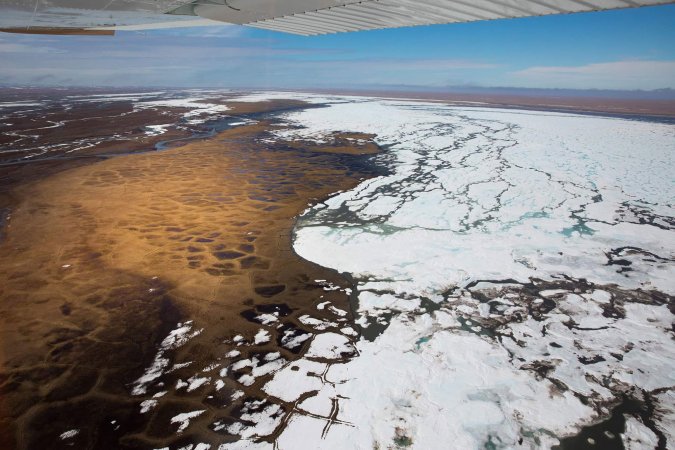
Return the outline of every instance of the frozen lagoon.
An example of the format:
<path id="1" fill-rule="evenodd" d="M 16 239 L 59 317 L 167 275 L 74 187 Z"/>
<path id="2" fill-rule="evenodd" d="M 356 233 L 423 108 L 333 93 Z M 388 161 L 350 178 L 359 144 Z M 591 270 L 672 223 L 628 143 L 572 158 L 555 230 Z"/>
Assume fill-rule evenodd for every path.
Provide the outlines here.
<path id="1" fill-rule="evenodd" d="M 582 426 L 607 419 L 624 397 L 645 399 L 655 406 L 644 417 L 627 416 L 626 432 L 620 437 L 627 448 L 669 448 L 674 445 L 675 345 L 673 335 L 674 254 L 675 127 L 666 124 L 570 114 L 460 107 L 388 100 L 298 96 L 328 106 L 287 115 L 286 120 L 302 128 L 279 133 L 283 139 L 321 140 L 335 131 L 371 132 L 387 151 L 377 158 L 391 171 L 306 211 L 296 229 L 295 250 L 304 258 L 354 277 L 358 291 L 357 314 L 365 336 L 356 343 L 357 355 L 348 362 L 307 369 L 279 371 L 265 390 L 282 396 L 290 386 L 304 385 L 319 392 L 302 406 L 315 416 L 293 416 L 278 441 L 280 448 L 371 448 L 375 447 L 454 448 L 550 448 L 560 436 L 575 435 Z M 323 371 L 324 383 L 317 385 L 311 377 L 313 371 Z M 311 346 L 305 365 L 313 365 L 311 354 L 327 357 Z"/>

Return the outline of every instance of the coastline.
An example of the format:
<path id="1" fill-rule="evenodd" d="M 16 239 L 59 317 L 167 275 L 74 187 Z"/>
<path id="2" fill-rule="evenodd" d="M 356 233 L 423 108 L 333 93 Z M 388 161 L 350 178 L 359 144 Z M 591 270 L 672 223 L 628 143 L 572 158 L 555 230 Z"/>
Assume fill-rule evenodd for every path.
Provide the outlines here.
<path id="1" fill-rule="evenodd" d="M 480 352 L 445 356 L 466 377 L 455 384 L 472 383 L 474 371 L 492 371 L 515 389 L 533 389 L 541 398 L 530 407 L 535 411 L 547 395 L 570 406 L 579 388 L 566 372 L 555 378 L 556 365 L 545 360 L 551 353 L 581 350 L 577 360 L 593 374 L 608 361 L 650 354 L 649 346 L 632 351 L 617 347 L 607 355 L 604 345 L 585 335 L 589 348 L 561 349 L 560 340 L 545 349 L 532 342 L 532 354 L 506 342 L 492 342 L 497 336 L 536 335 L 536 324 L 554 309 L 605 331 L 615 324 L 657 320 L 650 316 L 670 301 L 667 295 L 640 287 L 625 294 L 622 277 L 603 284 L 585 281 L 583 272 L 564 281 L 529 278 L 520 266 L 503 273 L 516 278 L 480 278 L 466 286 L 459 280 L 439 298 L 427 298 L 419 286 L 431 280 L 416 272 L 410 260 L 400 266 L 413 268 L 411 274 L 377 274 L 381 261 L 369 257 L 408 245 L 404 241 L 363 255 L 347 240 L 334 247 L 329 234 L 307 239 L 303 251 L 296 247 L 297 234 L 306 213 L 336 206 L 355 195 L 356 211 L 343 205 L 335 216 L 309 214 L 310 225 L 355 231 L 370 223 L 377 228 L 391 219 L 391 202 L 381 203 L 360 219 L 359 211 L 380 196 L 395 197 L 401 189 L 356 184 L 378 175 L 395 175 L 396 146 L 403 142 L 409 153 L 401 162 L 417 164 L 409 152 L 418 150 L 419 168 L 407 172 L 406 185 L 421 195 L 432 178 L 421 168 L 450 169 L 442 154 L 451 148 L 424 137 L 460 136 L 454 148 L 470 151 L 472 138 L 510 149 L 518 130 L 526 130 L 537 121 L 511 125 L 527 114 L 478 106 L 446 106 L 451 127 L 440 126 L 438 116 L 423 115 L 445 107 L 435 102 L 414 109 L 408 102 L 387 101 L 378 117 L 393 117 L 400 126 L 370 120 L 358 106 L 307 95 L 307 101 L 325 109 L 306 115 L 300 105 L 281 124 L 263 119 L 178 148 L 114 158 L 39 182 L 41 189 L 25 191 L 37 218 L 54 209 L 55 198 L 63 211 L 75 207 L 77 226 L 102 242 L 123 243 L 79 263 L 60 266 L 67 271 L 91 263 L 95 274 L 101 267 L 122 269 L 114 277 L 130 287 L 122 296 L 144 294 L 139 309 L 153 320 L 144 355 L 116 393 L 120 402 L 106 408 L 126 419 L 107 439 L 121 438 L 121 448 L 174 445 L 234 443 L 234 436 L 294 448 L 297 438 L 317 432 L 311 419 L 327 422 L 319 441 L 329 447 L 340 442 L 341 425 L 376 423 L 378 442 L 418 444 L 434 437 L 416 417 L 365 417 L 347 398 L 368 398 L 378 387 L 359 392 L 368 382 L 348 386 L 344 371 L 357 370 L 357 380 L 367 380 L 374 361 L 381 379 L 401 369 L 396 358 L 405 358 L 412 381 L 422 365 L 441 379 L 449 374 L 435 371 L 433 360 L 448 346 L 475 347 L 502 362 L 480 360 Z M 528 427 L 557 430 L 562 449 L 581 445 L 587 438 L 612 440 L 629 424 L 635 431 L 636 414 L 648 421 L 653 413 L 606 395 L 584 392 L 585 403 L 568 417 L 528 417 Z M 653 247 L 643 251 L 623 246 L 611 251 L 605 269 L 627 277 L 634 263 L 640 277 L 640 254 L 664 260 Z M 623 203 L 621 217 L 600 219 L 600 223 L 630 226 L 647 223 L 667 231 L 666 217 Z M 88 443 L 96 433 L 86 420 L 62 446 Z M 591 204 L 603 201 L 598 187 L 564 179 L 556 183 L 574 183 Z M 590 329 L 571 320 L 554 332 L 566 341 Z M 455 225 L 441 216 L 420 228 L 449 235 Z M 58 430 L 49 428 L 53 413 L 38 410 L 30 415 L 46 423 L 45 446 Z M 427 268 L 428 275 L 443 265 L 481 271 L 470 258 Z M 588 228 L 576 210 L 577 224 L 563 233 L 570 242 Z M 574 121 L 582 119 L 569 112 L 535 115 L 543 120 Z M 508 183 L 513 188 L 525 186 L 539 173 L 553 173 L 533 166 L 533 176 Z M 414 395 L 409 401 L 424 412 L 436 404 Z M 528 363 L 510 373 L 509 353 Z M 64 302 L 59 311 L 69 318 L 79 307 Z M 214 203 L 233 213 L 220 217 L 209 212 Z M 518 298 L 510 313 L 500 304 L 503 297 Z M 94 374 L 85 371 L 72 379 L 85 386 Z M 433 210 L 423 210 L 410 224 L 435 217 Z M 503 171 L 502 151 L 473 154 L 496 158 Z M 376 411 L 386 411 L 388 403 L 382 397 L 372 402 Z M 375 157 L 376 167 L 368 156 L 392 145 L 392 153 Z M 89 391 L 77 393 L 74 405 L 100 387 L 98 382 Z M 81 180 L 80 191 L 64 194 L 63 189 L 75 189 L 66 181 Z M 262 102 L 240 103 L 243 111 L 262 107 Z M 124 329 L 130 316 L 108 321 Z M 534 214 L 523 218 L 545 222 L 549 214 Z M 505 397 L 497 403 L 507 417 L 509 403 Z M 551 135 L 547 128 L 523 143 Z M 453 279 L 439 272 L 434 275 L 443 284 Z M 575 121 L 575 135 L 590 137 Z M 360 258 L 368 264 L 359 269 L 349 265 Z M 666 439 L 652 423 L 646 431 Z M 412 116 L 398 113 L 394 108 L 417 110 Z M 59 355 L 73 352 L 56 341 Z M 99 205 L 81 204 L 83 199 L 99 198 Z M 527 170 L 533 162 L 521 160 L 519 170 Z M 452 240 L 447 237 L 438 239 L 430 249 Z M 482 132 L 462 132 L 479 124 Z M 37 298 L 36 311 L 49 302 Z M 632 124 L 635 133 L 648 124 Z M 161 277 L 148 269 L 161 266 Z M 69 392 L 62 382 L 57 395 Z M 27 277 L 28 270 L 7 279 Z M 330 108 L 344 109 L 336 118 Z M 472 402 L 475 386 L 466 392 Z M 209 235 L 216 225 L 221 235 Z M 466 438 L 461 429 L 449 431 Z M 149 330 L 132 331 L 140 337 Z M 411 117 L 423 126 L 414 128 Z M 119 281 L 104 279 L 105 286 Z"/>
<path id="2" fill-rule="evenodd" d="M 303 215 L 295 249 L 305 258 L 353 275 L 360 293 L 356 319 L 364 336 L 377 335 L 377 342 L 358 341 L 359 356 L 346 369 L 329 373 L 334 379 L 349 373 L 349 381 L 323 393 L 345 399 L 343 420 L 371 425 L 367 432 L 344 429 L 325 440 L 309 424 L 288 431 L 282 443 L 312 435 L 314 444 L 336 449 L 347 438 L 356 447 L 374 439 L 385 445 L 403 442 L 423 448 L 439 448 L 438 427 L 466 448 L 480 448 L 487 443 L 534 448 L 586 448 L 652 439 L 668 441 L 671 369 L 652 366 L 651 361 L 671 358 L 675 351 L 670 339 L 673 304 L 668 235 L 673 225 L 665 187 L 669 179 L 660 162 L 669 160 L 670 125 L 561 113 L 539 114 L 519 111 L 390 100 L 365 102 L 352 98 L 352 103 L 335 101 L 331 109 L 287 118 L 300 126 L 289 138 L 318 140 L 334 131 L 364 125 L 361 131 L 376 134 L 379 145 L 391 146 L 390 175 L 337 196 Z M 434 422 L 459 407 L 476 417 L 484 411 L 495 416 L 484 423 L 470 419 Z M 381 390 L 372 379 L 388 379 L 390 372 L 399 374 Z M 390 409 L 393 400 L 407 407 Z M 560 159 L 561 149 L 571 156 Z M 643 151 L 637 159 L 633 148 Z"/>

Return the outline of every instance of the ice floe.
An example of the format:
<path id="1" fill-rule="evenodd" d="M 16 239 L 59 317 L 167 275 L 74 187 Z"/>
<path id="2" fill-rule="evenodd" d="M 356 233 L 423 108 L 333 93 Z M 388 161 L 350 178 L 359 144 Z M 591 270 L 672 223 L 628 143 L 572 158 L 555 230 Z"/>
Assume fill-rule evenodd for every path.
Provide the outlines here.
<path id="1" fill-rule="evenodd" d="M 625 431 L 622 435 L 623 444 L 626 450 L 632 450 L 653 449 L 658 447 L 658 438 L 652 431 L 634 417 L 628 417 L 626 420 Z"/>

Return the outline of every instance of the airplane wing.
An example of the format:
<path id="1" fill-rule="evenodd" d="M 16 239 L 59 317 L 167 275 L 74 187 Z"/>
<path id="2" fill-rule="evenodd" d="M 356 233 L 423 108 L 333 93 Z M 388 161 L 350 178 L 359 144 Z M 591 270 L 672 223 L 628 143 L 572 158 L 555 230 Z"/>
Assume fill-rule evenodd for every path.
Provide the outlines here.
<path id="1" fill-rule="evenodd" d="M 643 6 L 669 3 L 673 0 L 372 0 L 358 1 L 340 1 L 338 6 L 324 5 L 320 8 L 259 20 L 245 24 L 249 26 L 303 35 L 315 35 L 342 32 L 465 22 L 592 11 Z M 219 20 L 218 12 L 205 6 L 200 6 L 195 9 L 200 16 Z M 244 6 L 249 0 L 233 0 Z M 317 3 L 332 3 L 325 1 Z"/>
<path id="2" fill-rule="evenodd" d="M 673 3 L 675 0 L 0 0 L 0 31 L 29 33 L 78 34 L 103 34 L 117 30 L 134 30 L 219 24 L 228 23 L 308 36 L 334 33 L 425 25 L 454 23 L 594 11 Z"/>

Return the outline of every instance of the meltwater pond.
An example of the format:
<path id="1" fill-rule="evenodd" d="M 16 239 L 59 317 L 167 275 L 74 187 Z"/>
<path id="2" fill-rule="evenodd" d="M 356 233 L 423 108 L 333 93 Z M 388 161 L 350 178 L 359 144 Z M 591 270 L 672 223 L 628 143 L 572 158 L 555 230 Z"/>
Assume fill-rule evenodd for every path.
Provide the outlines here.
<path id="1" fill-rule="evenodd" d="M 325 364 L 342 343 L 339 334 L 328 332 L 322 345 L 313 345 L 302 363 L 278 372 L 265 390 L 274 395 L 286 394 L 286 401 L 302 400 L 304 410 L 314 414 L 292 417 L 277 441 L 278 448 L 446 448 L 450 441 L 455 448 L 549 448 L 555 445 L 593 445 L 589 439 L 565 440 L 613 418 L 605 436 L 625 448 L 669 448 L 675 444 L 675 344 L 673 340 L 675 277 L 675 179 L 675 126 L 669 124 L 563 113 L 475 108 L 403 101 L 295 94 L 296 98 L 329 106 L 285 115 L 291 127 L 277 133 L 279 138 L 321 141 L 335 132 L 375 133 L 377 143 L 388 150 L 375 160 L 389 171 L 304 212 L 296 226 L 295 250 L 302 257 L 351 276 L 355 282 L 354 305 L 363 336 L 376 329 L 378 337 L 357 341 L 357 356 L 345 363 Z M 292 95 L 266 93 L 252 96 L 251 100 Z M 627 401 L 643 406 L 624 410 L 615 408 Z M 623 416 L 618 426 L 612 412 Z M 281 389 L 294 385 L 292 394 Z"/>

